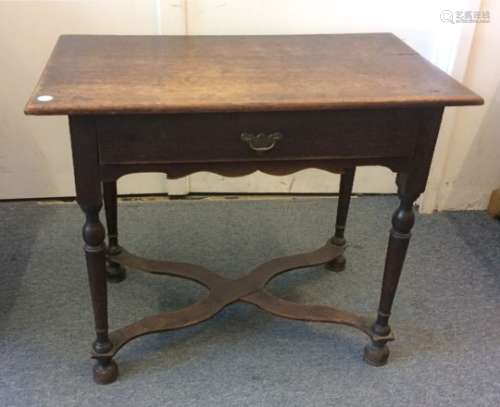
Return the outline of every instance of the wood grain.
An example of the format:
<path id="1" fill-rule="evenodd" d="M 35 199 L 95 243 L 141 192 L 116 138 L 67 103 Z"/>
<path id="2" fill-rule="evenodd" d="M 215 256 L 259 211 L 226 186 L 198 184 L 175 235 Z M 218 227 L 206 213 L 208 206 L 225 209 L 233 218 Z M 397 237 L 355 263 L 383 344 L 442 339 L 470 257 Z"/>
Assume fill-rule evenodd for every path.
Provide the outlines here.
<path id="1" fill-rule="evenodd" d="M 157 113 L 310 110 L 358 108 L 483 104 L 482 99 L 430 63 L 391 33 L 372 34 L 301 35 L 279 36 L 121 36 L 65 35 L 60 37 L 37 86 L 25 109 L 25 113 L 42 115 L 104 113 Z M 46 95 L 53 97 L 52 101 L 42 102 L 36 98 Z"/>

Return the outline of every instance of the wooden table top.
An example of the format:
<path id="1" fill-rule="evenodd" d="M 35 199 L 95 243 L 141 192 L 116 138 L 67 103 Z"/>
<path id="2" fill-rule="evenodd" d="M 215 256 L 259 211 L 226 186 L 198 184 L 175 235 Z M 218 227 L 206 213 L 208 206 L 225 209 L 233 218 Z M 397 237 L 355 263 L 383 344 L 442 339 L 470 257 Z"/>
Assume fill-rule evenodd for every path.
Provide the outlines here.
<path id="1" fill-rule="evenodd" d="M 391 33 L 372 34 L 299 35 L 279 36 L 121 36 L 69 35 L 61 36 L 25 109 L 26 114 L 50 115 L 63 114 L 161 113 L 348 109 L 392 107 L 483 104 L 482 98 L 472 92 L 430 63 Z"/>

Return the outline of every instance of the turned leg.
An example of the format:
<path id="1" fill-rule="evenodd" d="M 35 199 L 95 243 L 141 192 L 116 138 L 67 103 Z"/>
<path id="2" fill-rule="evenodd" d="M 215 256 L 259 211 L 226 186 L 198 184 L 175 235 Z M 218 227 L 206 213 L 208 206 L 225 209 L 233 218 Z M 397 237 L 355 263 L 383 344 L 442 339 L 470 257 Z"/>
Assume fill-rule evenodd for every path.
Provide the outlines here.
<path id="1" fill-rule="evenodd" d="M 336 245 L 344 246 L 346 242 L 344 235 L 352 191 L 355 172 L 355 168 L 349 168 L 341 175 L 337 213 L 335 229 L 335 235 L 332 237 L 331 242 Z M 334 271 L 339 272 L 345 270 L 346 259 L 344 253 L 327 264 L 327 268 Z"/>
<path id="2" fill-rule="evenodd" d="M 112 347 L 108 334 L 107 293 L 107 289 L 105 259 L 105 248 L 104 241 L 105 233 L 104 228 L 99 219 L 100 206 L 83 207 L 86 217 L 86 221 L 83 228 L 83 237 L 85 244 L 84 248 L 86 260 L 91 296 L 95 322 L 96 339 L 93 344 L 93 349 L 97 354 L 108 352 Z M 97 362 L 93 369 L 95 383 L 104 384 L 113 382 L 117 377 L 118 372 L 117 367 L 113 360 L 107 356 L 102 358 L 97 358 Z"/>
<path id="3" fill-rule="evenodd" d="M 112 383 L 118 377 L 118 370 L 114 361 L 108 356 L 99 357 L 99 354 L 105 354 L 113 348 L 109 337 L 108 330 L 106 265 L 105 253 L 106 249 L 104 242 L 105 236 L 105 230 L 99 218 L 99 213 L 102 207 L 102 194 L 96 133 L 94 117 L 84 116 L 71 116 L 69 121 L 75 174 L 76 198 L 78 203 L 85 215 L 85 223 L 82 230 L 91 298 L 94 315 L 96 338 L 93 344 L 94 356 L 97 360 L 93 370 L 94 380 L 100 384 Z"/>
<path id="4" fill-rule="evenodd" d="M 391 331 L 389 324 L 389 319 L 393 302 L 397 288 L 409 243 L 411 234 L 411 230 L 414 224 L 414 215 L 413 204 L 417 197 L 402 192 L 401 184 L 399 190 L 400 205 L 394 213 L 392 219 L 392 227 L 390 234 L 386 257 L 382 287 L 377 317 L 376 321 L 372 328 L 374 339 L 365 349 L 364 359 L 368 363 L 377 366 L 383 365 L 387 362 L 389 355 L 389 350 L 386 343 L 392 338 Z"/>
<path id="5" fill-rule="evenodd" d="M 115 255 L 120 253 L 121 249 L 118 243 L 117 216 L 117 190 L 116 181 L 110 181 L 108 182 L 103 182 L 103 190 L 105 209 L 107 228 L 108 247 L 107 250 L 108 257 L 107 262 L 107 279 L 111 282 L 119 282 L 125 279 L 126 275 L 126 271 L 124 267 L 119 264 L 114 262 L 109 259 L 109 256 Z"/>

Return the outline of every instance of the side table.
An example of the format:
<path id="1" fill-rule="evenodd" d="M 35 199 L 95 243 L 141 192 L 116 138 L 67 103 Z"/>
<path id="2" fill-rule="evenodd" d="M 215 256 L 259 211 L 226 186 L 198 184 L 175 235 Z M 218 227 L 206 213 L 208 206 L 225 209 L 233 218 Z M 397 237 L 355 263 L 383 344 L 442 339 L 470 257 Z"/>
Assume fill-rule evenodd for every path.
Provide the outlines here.
<path id="1" fill-rule="evenodd" d="M 111 383 L 117 378 L 118 370 L 113 358 L 120 348 L 133 339 L 146 334 L 182 328 L 207 320 L 228 305 L 238 301 L 250 303 L 277 316 L 291 319 L 345 324 L 358 329 L 370 338 L 363 357 L 375 366 L 386 364 L 389 353 L 387 342 L 393 340 L 389 319 L 414 220 L 413 204 L 425 188 L 444 106 L 483 104 L 481 98 L 432 65 L 392 34 L 375 34 L 203 37 L 70 35 L 60 37 L 37 86 L 25 109 L 25 114 L 69 116 L 77 200 L 85 215 L 83 230 L 84 248 L 95 320 L 96 339 L 93 345 L 94 378 L 97 383 Z M 149 260 L 129 253 L 118 243 L 116 181 L 123 175 L 135 172 L 165 172 L 171 179 L 202 171 L 209 171 L 228 176 L 241 176 L 258 170 L 274 175 L 287 174 L 307 168 L 317 168 L 341 174 L 340 194 L 334 235 L 318 251 L 270 260 L 240 279 L 226 279 L 200 266 L 178 262 Z M 265 288 L 267 282 L 280 273 L 299 268 L 325 264 L 337 271 L 344 269 L 345 227 L 356 166 L 384 165 L 396 173 L 400 203 L 393 215 L 377 316 L 374 320 L 325 306 L 297 304 L 274 296 Z M 107 280 L 120 281 L 125 277 L 125 267 L 192 280 L 207 287 L 210 293 L 194 304 L 180 310 L 148 317 L 112 332 L 108 331 Z M 99 216 L 103 202 L 106 210 L 107 237 Z"/>

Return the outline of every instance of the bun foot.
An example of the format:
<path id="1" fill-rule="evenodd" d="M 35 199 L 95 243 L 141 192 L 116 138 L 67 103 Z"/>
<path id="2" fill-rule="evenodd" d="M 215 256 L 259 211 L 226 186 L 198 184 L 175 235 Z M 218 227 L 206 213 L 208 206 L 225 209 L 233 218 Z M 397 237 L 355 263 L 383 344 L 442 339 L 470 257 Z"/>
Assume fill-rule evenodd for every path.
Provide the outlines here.
<path id="1" fill-rule="evenodd" d="M 344 255 L 342 254 L 330 262 L 325 265 L 327 269 L 336 272 L 341 272 L 345 270 L 346 264 L 346 259 Z"/>
<path id="2" fill-rule="evenodd" d="M 389 354 L 389 349 L 385 343 L 383 344 L 372 342 L 365 347 L 364 352 L 364 358 L 365 362 L 373 366 L 382 366 L 386 364 L 388 360 Z"/>
<path id="3" fill-rule="evenodd" d="M 118 375 L 118 368 L 116 363 L 112 360 L 97 360 L 97 361 L 93 368 L 93 376 L 95 383 L 100 384 L 108 384 L 112 383 L 117 379 Z"/>
<path id="4" fill-rule="evenodd" d="M 120 264 L 116 263 L 109 262 L 106 267 L 107 271 L 107 278 L 108 282 L 113 283 L 118 283 L 122 281 L 126 278 L 126 269 L 122 266 Z"/>

